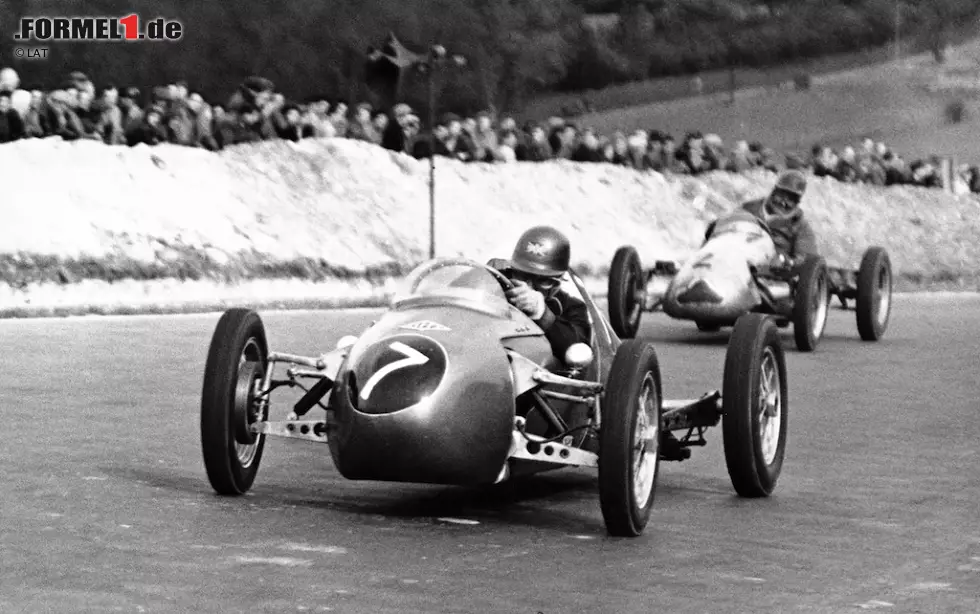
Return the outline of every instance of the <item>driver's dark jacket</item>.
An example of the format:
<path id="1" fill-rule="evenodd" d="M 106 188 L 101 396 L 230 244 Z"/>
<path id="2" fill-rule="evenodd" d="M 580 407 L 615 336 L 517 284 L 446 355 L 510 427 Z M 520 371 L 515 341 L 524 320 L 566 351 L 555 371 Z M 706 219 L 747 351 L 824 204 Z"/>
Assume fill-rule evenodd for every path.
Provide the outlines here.
<path id="1" fill-rule="evenodd" d="M 803 255 L 819 255 L 816 236 L 808 221 L 803 216 L 803 211 L 798 209 L 795 215 L 789 218 L 767 220 L 764 211 L 765 199 L 756 199 L 743 204 L 742 209 L 765 221 L 769 227 L 777 250 L 793 258 Z"/>
<path id="2" fill-rule="evenodd" d="M 563 291 L 559 290 L 554 297 L 546 298 L 544 315 L 535 322 L 544 332 L 551 345 L 553 354 L 560 360 L 564 360 L 565 353 L 570 346 L 576 343 L 589 343 L 591 334 L 591 327 L 585 303 Z"/>

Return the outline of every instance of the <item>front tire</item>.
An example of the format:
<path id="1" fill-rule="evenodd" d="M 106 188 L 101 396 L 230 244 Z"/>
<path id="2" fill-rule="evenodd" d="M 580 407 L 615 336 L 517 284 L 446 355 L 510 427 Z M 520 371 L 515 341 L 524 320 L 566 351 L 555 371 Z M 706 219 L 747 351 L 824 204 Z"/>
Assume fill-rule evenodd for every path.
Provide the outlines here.
<path id="1" fill-rule="evenodd" d="M 792 316 L 795 342 L 798 349 L 805 352 L 814 351 L 822 338 L 826 326 L 830 299 L 826 261 L 821 257 L 809 257 L 800 266 L 797 288 L 794 294 Z"/>
<path id="2" fill-rule="evenodd" d="M 601 510 L 609 534 L 614 536 L 633 537 L 641 535 L 649 519 L 654 501 L 660 461 L 661 393 L 661 378 L 658 360 L 653 345 L 644 341 L 630 340 L 620 346 L 614 358 L 606 388 L 599 439 L 599 457 L 598 474 Z"/>
<path id="3" fill-rule="evenodd" d="M 265 435 L 252 433 L 248 426 L 267 418 L 268 400 L 256 399 L 268 367 L 266 333 L 259 315 L 252 310 L 236 308 L 227 310 L 220 319 L 213 334 L 206 363 L 202 390 L 200 424 L 203 459 L 209 482 L 217 493 L 231 496 L 245 494 L 252 485 L 259 467 L 265 443 Z"/>
<path id="4" fill-rule="evenodd" d="M 871 247 L 864 253 L 857 277 L 856 315 L 858 332 L 863 341 L 877 341 L 883 336 L 889 323 L 892 299 L 892 272 L 890 258 L 883 247 Z"/>
<path id="5" fill-rule="evenodd" d="M 610 268 L 607 299 L 611 327 L 621 339 L 630 339 L 635 337 L 639 329 L 644 303 L 643 293 L 645 282 L 640 259 L 636 249 L 630 246 L 623 246 L 616 251 Z"/>
<path id="6" fill-rule="evenodd" d="M 741 497 L 766 497 L 772 493 L 780 474 L 785 454 L 788 420 L 788 390 L 785 357 L 777 328 L 770 318 L 761 314 L 751 314 L 738 318 L 726 354 L 723 389 L 723 442 L 727 468 L 734 489 Z"/>

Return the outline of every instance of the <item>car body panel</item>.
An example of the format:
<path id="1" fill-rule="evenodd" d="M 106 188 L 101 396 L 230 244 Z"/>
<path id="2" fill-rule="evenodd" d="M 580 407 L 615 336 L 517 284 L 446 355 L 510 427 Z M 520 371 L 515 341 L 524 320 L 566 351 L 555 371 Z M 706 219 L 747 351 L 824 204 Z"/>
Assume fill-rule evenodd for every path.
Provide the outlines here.
<path id="1" fill-rule="evenodd" d="M 681 266 L 668 285 L 662 301 L 663 312 L 672 317 L 716 324 L 731 325 L 741 315 L 759 306 L 763 300 L 753 278 L 751 268 L 768 264 L 776 254 L 775 245 L 767 229 L 751 214 L 738 212 L 716 221 L 713 233 L 699 250 Z"/>
<path id="2" fill-rule="evenodd" d="M 357 339 L 337 373 L 330 399 L 332 417 L 328 424 L 328 443 L 337 469 L 347 479 L 467 485 L 496 482 L 510 454 L 518 403 L 508 349 L 542 366 L 555 365 L 549 343 L 540 327 L 506 301 L 498 282 L 488 272 L 474 269 L 440 287 L 437 282 L 425 289 L 426 275 L 415 289 L 392 301 L 394 306 Z M 619 342 L 577 278 L 569 275 L 564 283 L 586 302 L 594 325 L 593 363 L 579 375 L 593 381 L 607 376 L 611 358 Z M 570 427 L 588 422 L 590 408 L 583 404 L 555 400 L 552 404 Z M 511 461 L 511 469 L 542 469 L 534 461 Z M 547 426 L 528 419 L 527 432 L 544 431 Z"/>

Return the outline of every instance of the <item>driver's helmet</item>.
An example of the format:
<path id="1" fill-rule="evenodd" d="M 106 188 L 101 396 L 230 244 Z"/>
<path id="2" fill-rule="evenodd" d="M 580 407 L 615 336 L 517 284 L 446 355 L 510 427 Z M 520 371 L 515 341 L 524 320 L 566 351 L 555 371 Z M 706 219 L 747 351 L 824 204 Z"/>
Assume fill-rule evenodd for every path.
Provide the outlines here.
<path id="1" fill-rule="evenodd" d="M 561 277 L 569 270 L 570 260 L 570 242 L 564 234 L 551 226 L 536 226 L 523 233 L 515 246 L 510 264 L 513 278 L 526 282 L 547 295 L 553 295 L 558 289 Z"/>
<path id="2" fill-rule="evenodd" d="M 765 204 L 765 212 L 768 217 L 787 218 L 794 216 L 799 209 L 800 203 L 806 191 L 807 183 L 805 175 L 798 170 L 789 170 L 780 175 L 775 186 Z"/>

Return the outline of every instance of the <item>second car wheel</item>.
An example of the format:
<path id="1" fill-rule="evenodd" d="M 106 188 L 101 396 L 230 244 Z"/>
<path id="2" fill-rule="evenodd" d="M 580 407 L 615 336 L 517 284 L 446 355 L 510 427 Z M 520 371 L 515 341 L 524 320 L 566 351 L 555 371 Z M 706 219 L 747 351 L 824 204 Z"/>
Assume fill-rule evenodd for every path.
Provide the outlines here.
<path id="1" fill-rule="evenodd" d="M 639 329 L 644 303 L 643 293 L 645 282 L 639 256 L 634 247 L 622 246 L 615 252 L 609 273 L 607 301 L 610 324 L 618 336 L 623 339 L 629 339 L 635 337 Z"/>
<path id="2" fill-rule="evenodd" d="M 823 335 L 826 326 L 830 299 L 826 261 L 821 257 L 808 257 L 799 267 L 797 284 L 793 299 L 793 311 L 792 316 L 795 342 L 798 349 L 807 352 L 815 350 Z"/>
<path id="3" fill-rule="evenodd" d="M 877 341 L 884 335 L 890 318 L 892 293 L 892 275 L 890 259 L 883 247 L 871 247 L 864 253 L 857 277 L 856 316 L 859 335 L 863 341 Z"/>

